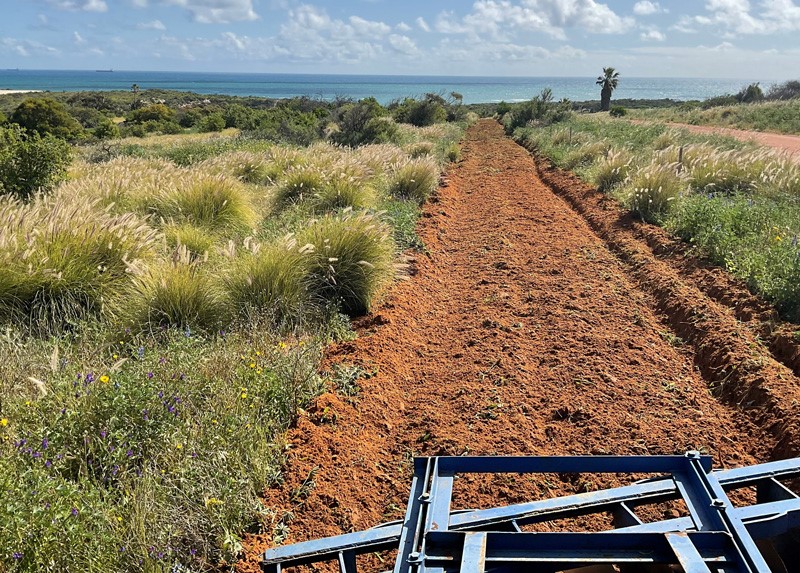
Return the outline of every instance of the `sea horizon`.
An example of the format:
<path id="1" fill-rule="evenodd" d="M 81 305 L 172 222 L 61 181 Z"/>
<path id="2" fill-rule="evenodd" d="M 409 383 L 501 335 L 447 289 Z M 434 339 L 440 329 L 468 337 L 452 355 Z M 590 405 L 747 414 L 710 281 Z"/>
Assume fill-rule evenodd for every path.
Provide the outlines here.
<path id="1" fill-rule="evenodd" d="M 201 95 L 229 95 L 246 97 L 285 98 L 304 96 L 326 100 L 341 98 L 359 99 L 371 96 L 384 104 L 407 97 L 417 97 L 429 92 L 447 95 L 452 92 L 461 93 L 464 103 L 490 103 L 504 101 L 511 103 L 529 99 L 549 87 L 555 99 L 565 98 L 574 101 L 599 100 L 599 88 L 594 84 L 595 78 L 586 76 L 480 76 L 412 75 L 275 73 L 271 72 L 180 72 L 106 69 L 90 70 L 58 70 L 7 68 L 0 71 L 0 89 L 51 91 L 97 91 L 128 90 L 135 82 L 142 90 L 161 89 L 191 92 Z M 746 85 L 757 81 L 764 87 L 780 81 L 741 78 L 651 77 L 622 75 L 614 95 L 616 99 L 670 99 L 678 101 L 700 100 L 737 91 Z"/>

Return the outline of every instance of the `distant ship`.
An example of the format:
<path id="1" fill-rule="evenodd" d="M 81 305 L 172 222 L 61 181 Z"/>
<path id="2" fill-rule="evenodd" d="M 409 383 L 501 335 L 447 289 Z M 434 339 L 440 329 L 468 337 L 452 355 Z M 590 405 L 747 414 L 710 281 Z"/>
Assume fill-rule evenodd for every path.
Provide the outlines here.
<path id="1" fill-rule="evenodd" d="M 104 73 L 109 73 L 113 72 L 113 69 L 99 69 L 94 71 Z"/>

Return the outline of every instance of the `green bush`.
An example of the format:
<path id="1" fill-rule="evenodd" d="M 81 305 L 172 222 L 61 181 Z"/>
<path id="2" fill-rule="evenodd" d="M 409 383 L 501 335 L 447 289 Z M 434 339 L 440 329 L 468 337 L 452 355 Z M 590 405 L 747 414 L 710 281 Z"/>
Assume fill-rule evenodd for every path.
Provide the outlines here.
<path id="1" fill-rule="evenodd" d="M 422 127 L 444 122 L 447 118 L 446 100 L 435 94 L 427 94 L 424 98 L 417 100 L 409 98 L 400 103 L 393 111 L 395 119 L 399 122 L 404 123 L 408 123 L 418 127 Z"/>
<path id="2" fill-rule="evenodd" d="M 112 139 L 120 137 L 120 130 L 116 123 L 110 120 L 105 120 L 92 130 L 92 135 L 97 139 Z"/>
<path id="3" fill-rule="evenodd" d="M 164 104 L 156 103 L 136 109 L 129 113 L 126 119 L 126 122 L 143 124 L 149 122 L 153 122 L 158 123 L 175 121 L 177 115 L 176 112 Z"/>
<path id="4" fill-rule="evenodd" d="M 83 128 L 77 120 L 71 116 L 63 104 L 50 98 L 30 98 L 22 102 L 14 111 L 11 117 L 11 121 L 19 125 L 30 132 L 34 132 L 42 136 L 51 135 L 62 139 L 71 140 L 79 138 L 83 133 Z"/>
<path id="5" fill-rule="evenodd" d="M 383 286 L 387 284 L 394 274 L 394 246 L 389 228 L 376 217 L 366 214 L 355 215 L 349 212 L 342 215 L 323 217 L 298 235 L 298 245 L 313 245 L 313 250 L 309 255 L 309 282 L 311 295 L 323 303 L 330 302 L 340 305 L 342 311 L 352 316 L 368 312 L 373 301 Z"/>
<path id="6" fill-rule="evenodd" d="M 67 168 L 71 161 L 71 148 L 65 141 L 50 135 L 40 136 L 37 132 L 27 133 L 22 129 L 13 126 L 8 128 L 0 128 L 0 193 L 6 193 L 23 200 L 29 200 L 37 191 L 47 192 L 65 178 Z"/>
<path id="7" fill-rule="evenodd" d="M 524 102 L 514 105 L 511 111 L 504 116 L 503 121 L 506 133 L 511 134 L 517 129 L 531 125 L 546 126 L 566 120 L 571 114 L 571 106 L 568 101 L 553 102 L 552 92 L 548 87 L 528 102 Z"/>
<path id="8" fill-rule="evenodd" d="M 331 133 L 330 138 L 333 142 L 352 147 L 376 143 L 387 143 L 397 137 L 397 127 L 389 118 L 385 118 L 387 111 L 373 98 L 365 98 L 354 104 L 348 104 L 339 110 L 340 117 L 336 123 L 338 129 Z"/>
<path id="9" fill-rule="evenodd" d="M 609 115 L 612 117 L 623 117 L 627 115 L 627 111 L 624 107 L 620 106 L 614 106 L 609 110 Z"/>
<path id="10" fill-rule="evenodd" d="M 439 170 L 435 162 L 429 158 L 417 158 L 409 161 L 400 167 L 390 176 L 389 191 L 393 197 L 413 200 L 420 204 L 424 203 L 430 195 L 438 186 Z"/>
<path id="11" fill-rule="evenodd" d="M 199 130 L 202 132 L 214 132 L 221 131 L 225 128 L 226 124 L 225 118 L 223 117 L 222 113 L 216 112 L 208 115 L 201 119 L 198 125 Z"/>

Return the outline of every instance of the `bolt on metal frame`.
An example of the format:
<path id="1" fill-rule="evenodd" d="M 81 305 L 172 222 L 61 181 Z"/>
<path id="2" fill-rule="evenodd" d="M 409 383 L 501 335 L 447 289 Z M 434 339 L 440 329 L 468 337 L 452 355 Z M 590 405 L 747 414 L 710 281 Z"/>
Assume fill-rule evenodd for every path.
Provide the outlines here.
<path id="1" fill-rule="evenodd" d="M 770 569 L 755 540 L 774 538 L 800 526 L 800 498 L 778 480 L 800 477 L 800 458 L 713 472 L 710 458 L 693 451 L 681 456 L 459 457 L 416 458 L 408 507 L 404 521 L 368 530 L 266 550 L 262 569 L 267 573 L 280 573 L 284 567 L 333 560 L 338 561 L 341 573 L 356 573 L 356 555 L 399 548 L 394 573 L 516 572 L 549 573 L 582 566 L 604 564 L 679 564 L 685 573 L 770 573 Z M 665 476 L 617 488 L 481 510 L 451 512 L 453 481 L 457 474 L 491 474 L 574 473 L 655 474 Z M 612 512 L 616 529 L 600 532 L 532 533 L 521 531 L 524 525 L 607 512 Z M 634 512 L 637 506 L 682 499 L 690 515 L 644 524 Z M 725 492 L 754 486 L 757 491 L 757 504 L 735 508 Z"/>

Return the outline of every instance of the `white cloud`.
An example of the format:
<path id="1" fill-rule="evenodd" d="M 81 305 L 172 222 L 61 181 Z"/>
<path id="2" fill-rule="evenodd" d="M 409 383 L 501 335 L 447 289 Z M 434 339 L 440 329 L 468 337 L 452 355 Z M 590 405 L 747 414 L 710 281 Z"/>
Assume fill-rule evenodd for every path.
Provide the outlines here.
<path id="1" fill-rule="evenodd" d="M 382 22 L 370 21 L 357 16 L 351 16 L 348 21 L 356 34 L 360 36 L 375 38 L 379 38 L 386 35 L 391 31 L 391 27 Z"/>
<path id="2" fill-rule="evenodd" d="M 314 61 L 318 63 L 357 63 L 375 59 L 385 53 L 391 27 L 382 22 L 367 20 L 355 15 L 345 20 L 330 17 L 325 10 L 309 4 L 302 4 L 288 10 L 288 21 L 281 25 L 277 39 L 269 46 L 271 54 L 287 55 L 292 61 Z"/>
<path id="3" fill-rule="evenodd" d="M 800 6 L 796 5 L 793 0 L 765 0 L 760 3 L 761 11 L 754 14 L 754 10 L 748 0 L 707 0 L 705 4 L 707 15 L 700 15 L 692 17 L 686 16 L 680 19 L 674 28 L 680 31 L 694 31 L 696 26 L 707 27 L 716 27 L 729 36 L 736 34 L 749 35 L 759 34 L 763 35 L 781 32 L 795 32 L 800 31 Z"/>
<path id="4" fill-rule="evenodd" d="M 393 34 L 388 37 L 388 42 L 391 47 L 398 52 L 409 55 L 414 55 L 418 53 L 418 49 L 413 40 L 406 35 Z"/>
<path id="5" fill-rule="evenodd" d="M 255 20 L 259 18 L 253 7 L 253 0 L 164 0 L 166 4 L 179 6 L 189 11 L 196 22 L 213 24 Z"/>
<path id="6" fill-rule="evenodd" d="M 237 35 L 231 31 L 223 33 L 223 37 L 229 40 L 232 46 L 236 49 L 240 51 L 245 51 L 247 48 L 247 43 L 249 43 L 249 38 L 245 37 L 247 36 L 241 37 L 237 36 Z"/>
<path id="7" fill-rule="evenodd" d="M 496 39 L 506 38 L 509 34 L 520 31 L 527 32 L 541 32 L 558 39 L 566 39 L 565 28 L 576 28 L 587 32 L 599 34 L 618 34 L 628 31 L 635 23 L 633 18 L 619 16 L 605 4 L 590 0 L 478 0 L 473 4 L 471 12 L 459 20 L 450 12 L 441 13 L 437 21 L 437 30 L 443 33 L 458 33 L 474 35 L 488 35 Z"/>
<path id="8" fill-rule="evenodd" d="M 640 39 L 643 41 L 665 41 L 666 37 L 663 33 L 656 29 L 650 29 L 640 34 Z"/>
<path id="9" fill-rule="evenodd" d="M 399 31 L 404 32 L 408 32 L 412 30 L 412 27 L 405 23 L 406 22 L 401 21 L 400 23 L 395 26 L 395 28 Z"/>
<path id="10" fill-rule="evenodd" d="M 131 4 L 135 7 L 138 8 L 146 8 L 148 5 L 148 0 L 131 0 Z"/>
<path id="11" fill-rule="evenodd" d="M 60 56 L 61 52 L 58 49 L 35 41 L 4 37 L 0 39 L 0 52 L 10 52 L 17 56 L 28 57 L 35 55 Z"/>
<path id="12" fill-rule="evenodd" d="M 633 9 L 634 14 L 641 16 L 645 16 L 655 14 L 662 12 L 666 12 L 666 10 L 661 8 L 660 4 L 658 2 L 654 2 L 647 0 L 643 0 L 635 3 Z"/>
<path id="13" fill-rule="evenodd" d="M 158 19 L 148 22 L 143 22 L 136 25 L 137 29 L 142 30 L 149 30 L 166 31 L 166 26 L 159 20 Z"/>
<path id="14" fill-rule="evenodd" d="M 428 24 L 423 17 L 418 17 L 415 21 L 417 25 L 422 31 L 426 32 L 430 32 L 431 30 L 430 26 Z"/>
<path id="15" fill-rule="evenodd" d="M 73 31 L 73 40 L 76 45 L 80 46 L 81 45 L 86 45 L 86 41 L 77 31 Z"/>
<path id="16" fill-rule="evenodd" d="M 49 3 L 59 9 L 73 11 L 104 12 L 108 11 L 108 7 L 105 0 L 48 0 Z"/>

